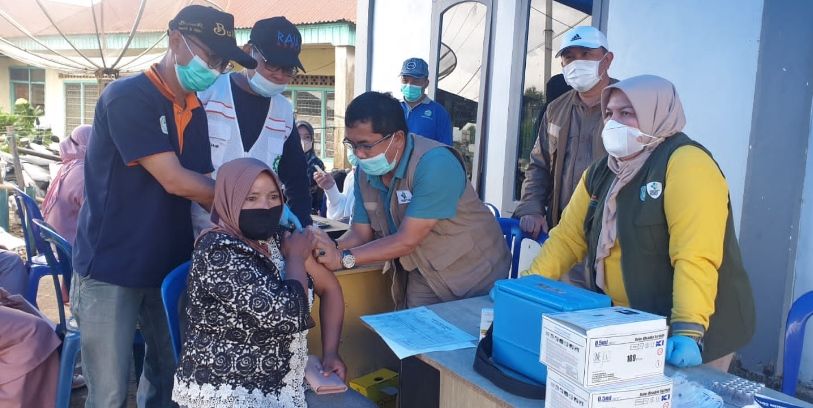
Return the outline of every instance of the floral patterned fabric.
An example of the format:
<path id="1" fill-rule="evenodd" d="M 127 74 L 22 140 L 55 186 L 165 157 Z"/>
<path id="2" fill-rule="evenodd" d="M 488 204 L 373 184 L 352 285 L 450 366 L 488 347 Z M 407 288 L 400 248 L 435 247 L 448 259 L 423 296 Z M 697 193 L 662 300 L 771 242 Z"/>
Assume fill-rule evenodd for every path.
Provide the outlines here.
<path id="1" fill-rule="evenodd" d="M 305 407 L 304 369 L 307 356 L 307 330 L 315 325 L 310 314 L 310 297 L 298 281 L 280 279 L 284 274 L 284 260 L 280 252 L 278 239 L 272 239 L 267 244 L 271 253 L 270 259 L 236 238 L 220 232 L 210 232 L 200 239 L 192 257 L 192 263 L 188 280 L 188 296 L 186 334 L 180 363 L 176 372 L 173 399 L 182 406 L 195 407 Z"/>

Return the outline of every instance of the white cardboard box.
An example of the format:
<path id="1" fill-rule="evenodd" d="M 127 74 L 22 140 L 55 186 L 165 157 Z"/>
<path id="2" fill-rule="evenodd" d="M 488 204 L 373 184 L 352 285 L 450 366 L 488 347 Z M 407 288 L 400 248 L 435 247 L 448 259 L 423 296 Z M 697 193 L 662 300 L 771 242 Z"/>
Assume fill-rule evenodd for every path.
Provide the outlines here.
<path id="1" fill-rule="evenodd" d="M 585 388 L 565 378 L 555 371 L 548 371 L 545 408 L 668 408 L 672 406 L 672 380 L 662 375 L 639 380 L 625 382 L 599 387 Z"/>
<path id="2" fill-rule="evenodd" d="M 664 317 L 622 307 L 612 307 L 551 314 L 543 316 L 543 326 L 540 350 L 540 362 L 545 363 L 550 371 L 554 371 L 584 387 L 604 385 L 662 374 L 664 369 L 666 342 L 668 330 Z"/>

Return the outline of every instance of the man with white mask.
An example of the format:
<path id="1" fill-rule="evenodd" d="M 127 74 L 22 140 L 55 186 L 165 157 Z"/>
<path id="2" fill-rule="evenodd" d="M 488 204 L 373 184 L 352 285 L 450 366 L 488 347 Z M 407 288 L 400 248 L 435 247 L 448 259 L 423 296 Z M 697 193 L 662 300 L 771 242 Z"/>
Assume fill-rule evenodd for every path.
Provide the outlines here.
<path id="1" fill-rule="evenodd" d="M 604 88 L 618 81 L 609 77 L 608 71 L 613 59 L 613 53 L 609 52 L 607 40 L 602 32 L 592 26 L 577 26 L 564 34 L 560 49 L 555 56 L 560 57 L 565 80 L 572 89 L 548 104 L 538 128 L 538 135 L 523 182 L 521 200 L 513 215 L 520 219 L 520 228 L 535 237 L 556 225 L 564 208 L 570 199 L 584 170 L 594 161 L 607 155 L 601 140 L 603 120 L 600 108 L 601 93 Z M 580 264 L 568 275 L 573 282 L 579 285 L 582 274 L 573 272 L 581 268 Z"/>
<path id="2" fill-rule="evenodd" d="M 257 67 L 222 76 L 209 88 L 197 94 L 207 113 L 212 161 L 215 171 L 224 163 L 240 157 L 253 157 L 266 163 L 278 174 L 284 185 L 289 208 L 304 226 L 310 224 L 310 196 L 305 157 L 294 121 L 293 109 L 288 99 L 282 94 L 299 71 L 305 71 L 299 58 L 302 42 L 301 35 L 295 25 L 283 17 L 275 17 L 257 21 L 251 31 L 248 43 L 242 49 L 257 61 Z M 197 204 L 192 206 L 192 216 L 196 234 L 211 225 L 210 214 Z"/>

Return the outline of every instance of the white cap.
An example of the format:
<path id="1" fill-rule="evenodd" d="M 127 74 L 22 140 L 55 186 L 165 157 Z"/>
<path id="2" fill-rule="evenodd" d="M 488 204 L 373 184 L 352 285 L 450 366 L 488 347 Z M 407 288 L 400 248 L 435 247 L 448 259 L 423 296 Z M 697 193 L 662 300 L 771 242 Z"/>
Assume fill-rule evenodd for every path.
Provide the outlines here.
<path id="1" fill-rule="evenodd" d="M 564 34 L 559 50 L 556 55 L 557 58 L 566 48 L 575 46 L 595 49 L 596 48 L 603 47 L 609 51 L 608 43 L 605 34 L 591 26 L 578 26 L 573 28 Z"/>

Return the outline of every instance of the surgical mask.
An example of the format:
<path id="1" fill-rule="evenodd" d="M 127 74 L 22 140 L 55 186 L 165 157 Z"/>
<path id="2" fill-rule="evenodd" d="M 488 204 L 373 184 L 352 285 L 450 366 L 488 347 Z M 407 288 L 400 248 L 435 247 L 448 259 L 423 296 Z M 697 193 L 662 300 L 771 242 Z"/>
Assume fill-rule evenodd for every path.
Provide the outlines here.
<path id="1" fill-rule="evenodd" d="M 386 157 L 386 153 L 391 145 L 393 140 L 391 139 L 385 151 L 373 157 L 364 159 L 358 158 L 358 164 L 364 172 L 370 175 L 381 176 L 386 174 L 393 170 L 396 164 L 396 161 L 389 162 Z M 391 138 L 394 138 L 392 135 Z"/>
<path id="2" fill-rule="evenodd" d="M 217 79 L 221 72 L 208 67 L 206 63 L 197 55 L 190 48 L 184 36 L 182 37 L 187 48 L 193 57 L 187 65 L 183 66 L 177 63 L 177 56 L 175 56 L 175 62 L 174 66 L 177 78 L 182 88 L 189 92 L 198 92 L 203 91 L 210 87 Z"/>
<path id="3" fill-rule="evenodd" d="M 304 152 L 307 152 L 313 149 L 313 143 L 312 141 L 308 141 L 302 140 L 301 143 L 302 147 Z"/>
<path id="4" fill-rule="evenodd" d="M 270 98 L 280 94 L 287 89 L 287 84 L 278 84 L 264 77 L 254 70 L 254 74 L 248 81 L 251 89 L 257 94 L 267 98 Z M 254 48 L 252 48 L 251 53 L 253 58 L 255 53 Z"/>
<path id="5" fill-rule="evenodd" d="M 572 87 L 578 92 L 585 92 L 590 90 L 600 81 L 601 77 L 598 72 L 600 64 L 603 58 L 597 61 L 589 60 L 575 60 L 563 67 L 563 73 L 566 83 Z"/>
<path id="6" fill-rule="evenodd" d="M 239 216 L 239 229 L 246 238 L 254 240 L 267 240 L 276 234 L 281 232 L 280 222 L 283 209 L 282 204 L 268 209 L 263 208 L 255 209 L 242 209 Z"/>
<path id="7" fill-rule="evenodd" d="M 401 89 L 402 95 L 403 93 L 404 99 L 408 102 L 415 102 L 419 100 L 423 94 L 423 90 L 420 86 L 409 84 L 402 84 Z"/>
<path id="8" fill-rule="evenodd" d="M 354 154 L 353 149 L 346 148 L 346 155 L 348 162 L 352 165 L 350 166 L 355 167 L 358 165 L 359 161 L 358 157 Z"/>
<path id="9" fill-rule="evenodd" d="M 624 158 L 639 152 L 656 141 L 659 138 L 645 134 L 636 128 L 628 126 L 614 120 L 609 120 L 605 125 L 602 132 L 602 139 L 605 149 L 610 156 L 617 158 Z M 649 143 L 642 143 L 637 140 L 639 136 L 649 137 L 655 140 Z"/>

